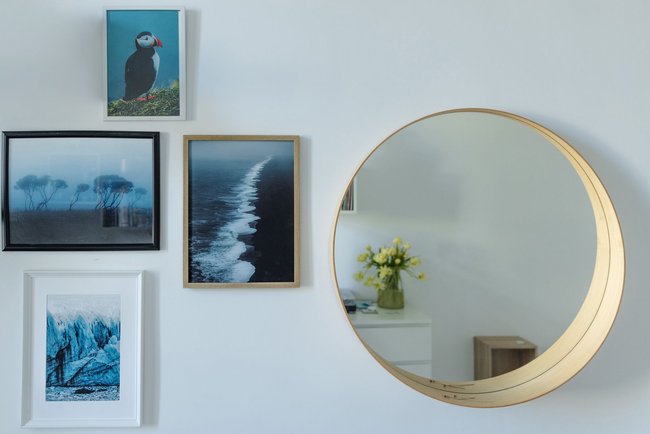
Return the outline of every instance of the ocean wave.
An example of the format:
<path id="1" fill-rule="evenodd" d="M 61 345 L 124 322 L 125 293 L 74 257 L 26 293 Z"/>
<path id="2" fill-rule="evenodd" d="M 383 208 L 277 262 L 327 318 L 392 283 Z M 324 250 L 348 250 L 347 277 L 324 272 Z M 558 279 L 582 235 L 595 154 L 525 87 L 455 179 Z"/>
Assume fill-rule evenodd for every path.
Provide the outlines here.
<path id="1" fill-rule="evenodd" d="M 256 270 L 251 261 L 243 260 L 242 255 L 253 250 L 253 246 L 246 244 L 242 238 L 254 234 L 256 230 L 255 226 L 259 217 L 254 214 L 258 190 L 257 185 L 264 166 L 271 160 L 270 156 L 255 164 L 248 170 L 239 183 L 235 185 L 225 194 L 219 197 L 219 201 L 229 208 L 225 213 L 226 222 L 216 232 L 216 236 L 207 249 L 199 252 L 193 252 L 193 263 L 206 281 L 223 283 L 230 282 L 248 282 Z"/>

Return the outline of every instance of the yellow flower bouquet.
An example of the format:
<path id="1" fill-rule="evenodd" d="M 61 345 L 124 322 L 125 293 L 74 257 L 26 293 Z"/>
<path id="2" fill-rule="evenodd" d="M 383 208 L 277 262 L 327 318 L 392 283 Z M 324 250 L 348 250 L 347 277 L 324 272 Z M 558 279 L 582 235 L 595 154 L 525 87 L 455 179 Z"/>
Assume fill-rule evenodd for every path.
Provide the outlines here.
<path id="1" fill-rule="evenodd" d="M 376 252 L 370 245 L 366 246 L 366 250 L 357 257 L 358 262 L 364 263 L 364 269 L 354 275 L 355 279 L 361 282 L 366 286 L 373 286 L 378 291 L 378 307 L 397 309 L 404 308 L 404 299 L 401 275 L 402 271 L 419 280 L 424 280 L 426 277 L 424 273 L 416 273 L 414 268 L 421 265 L 420 257 L 408 255 L 412 244 L 403 242 L 400 237 L 396 237 L 390 247 L 381 246 Z"/>

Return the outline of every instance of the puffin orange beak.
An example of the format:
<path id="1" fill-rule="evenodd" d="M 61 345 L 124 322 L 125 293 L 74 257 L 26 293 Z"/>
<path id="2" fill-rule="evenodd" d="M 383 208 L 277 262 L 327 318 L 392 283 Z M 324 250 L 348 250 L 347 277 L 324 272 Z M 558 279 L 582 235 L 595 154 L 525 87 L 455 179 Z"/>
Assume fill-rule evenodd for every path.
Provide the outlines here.
<path id="1" fill-rule="evenodd" d="M 155 37 L 154 37 L 156 42 L 156 46 L 163 47 L 163 43 L 162 42 L 159 38 Z"/>

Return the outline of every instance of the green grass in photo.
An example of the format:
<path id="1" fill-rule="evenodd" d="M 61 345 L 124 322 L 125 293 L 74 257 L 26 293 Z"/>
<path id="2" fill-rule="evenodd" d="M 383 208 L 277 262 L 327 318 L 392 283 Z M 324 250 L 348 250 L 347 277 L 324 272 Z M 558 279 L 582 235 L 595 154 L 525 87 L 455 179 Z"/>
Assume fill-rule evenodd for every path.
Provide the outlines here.
<path id="1" fill-rule="evenodd" d="M 156 89 L 148 94 L 154 98 L 144 101 L 133 100 L 127 101 L 120 99 L 112 101 L 108 104 L 108 117 L 113 117 L 128 116 L 132 117 L 143 116 L 180 116 L 180 94 L 178 80 L 169 87 L 160 89 Z"/>

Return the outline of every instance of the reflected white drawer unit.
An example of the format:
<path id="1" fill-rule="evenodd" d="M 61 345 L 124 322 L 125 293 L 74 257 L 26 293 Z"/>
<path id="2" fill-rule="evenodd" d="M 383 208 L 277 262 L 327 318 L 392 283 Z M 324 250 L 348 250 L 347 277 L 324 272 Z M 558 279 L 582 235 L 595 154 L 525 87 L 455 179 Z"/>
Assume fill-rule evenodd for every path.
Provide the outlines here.
<path id="1" fill-rule="evenodd" d="M 399 367 L 408 371 L 427 378 L 431 378 L 432 372 L 432 322 L 430 318 L 421 313 L 407 307 L 401 310 L 378 309 L 377 314 L 363 313 L 358 311 L 349 315 L 352 322 L 363 341 L 385 359 Z"/>

